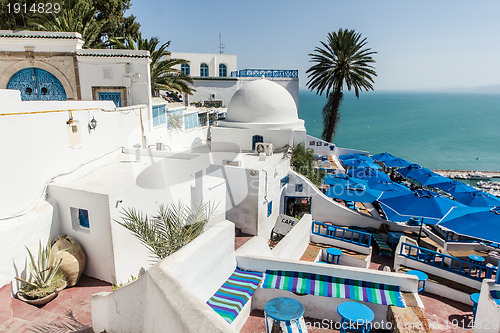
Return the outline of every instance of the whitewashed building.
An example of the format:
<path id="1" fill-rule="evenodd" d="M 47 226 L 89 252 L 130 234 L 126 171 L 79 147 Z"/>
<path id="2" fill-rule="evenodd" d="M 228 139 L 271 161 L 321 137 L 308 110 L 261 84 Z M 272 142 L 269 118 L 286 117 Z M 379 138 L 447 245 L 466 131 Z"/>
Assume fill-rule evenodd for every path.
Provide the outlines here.
<path id="1" fill-rule="evenodd" d="M 186 75 L 190 75 L 194 80 L 193 88 L 196 90 L 192 95 L 184 97 L 186 104 L 195 103 L 206 106 L 217 106 L 226 107 L 236 91 L 248 82 L 264 77 L 269 80 L 273 81 L 284 87 L 292 96 L 297 106 L 298 104 L 298 98 L 299 82 L 297 70 L 255 69 L 249 69 L 237 70 L 237 55 L 172 52 L 171 58 L 186 59 L 186 62 L 176 67 L 183 71 Z"/>
<path id="2" fill-rule="evenodd" d="M 22 100 L 112 100 L 117 107 L 141 104 L 150 104 L 151 96 L 149 66 L 149 51 L 138 50 L 84 49 L 80 33 L 66 32 L 21 31 L 0 30 L 0 89 L 15 89 L 20 91 Z"/>

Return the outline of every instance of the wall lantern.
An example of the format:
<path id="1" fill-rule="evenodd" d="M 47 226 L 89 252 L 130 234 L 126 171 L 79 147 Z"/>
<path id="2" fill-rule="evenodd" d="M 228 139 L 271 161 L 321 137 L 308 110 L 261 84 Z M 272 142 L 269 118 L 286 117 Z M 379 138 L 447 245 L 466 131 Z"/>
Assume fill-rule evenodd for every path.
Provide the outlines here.
<path id="1" fill-rule="evenodd" d="M 92 120 L 90 120 L 89 125 L 89 129 L 91 130 L 95 130 L 96 126 L 97 126 L 97 122 L 93 116 Z"/>

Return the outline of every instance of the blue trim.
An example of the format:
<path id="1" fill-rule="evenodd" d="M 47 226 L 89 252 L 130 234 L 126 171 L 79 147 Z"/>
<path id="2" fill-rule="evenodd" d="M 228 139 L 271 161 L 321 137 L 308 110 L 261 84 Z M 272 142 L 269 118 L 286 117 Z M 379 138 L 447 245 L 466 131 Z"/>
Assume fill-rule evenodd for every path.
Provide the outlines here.
<path id="1" fill-rule="evenodd" d="M 98 95 L 98 99 L 101 100 L 106 100 L 113 101 L 116 107 L 120 107 L 122 106 L 121 97 L 121 93 L 119 92 L 99 92 Z"/>
<path id="2" fill-rule="evenodd" d="M 79 225 L 82 227 L 86 228 L 90 228 L 89 218 L 88 213 L 88 211 L 84 209 L 78 209 L 78 215 Z"/>
<path id="3" fill-rule="evenodd" d="M 163 125 L 166 123 L 166 116 L 165 114 L 166 106 L 167 105 L 164 104 L 160 105 L 154 105 L 152 106 L 153 124 L 154 127 L 158 126 Z"/>
<path id="4" fill-rule="evenodd" d="M 181 71 L 182 71 L 184 75 L 190 75 L 190 65 L 187 63 L 182 63 L 181 66 Z"/>
<path id="5" fill-rule="evenodd" d="M 260 77 L 265 76 L 263 77 L 280 78 L 298 78 L 298 70 L 286 70 L 264 69 L 245 69 L 237 71 L 231 71 L 231 77 Z"/>
<path id="6" fill-rule="evenodd" d="M 200 63 L 200 76 L 203 77 L 208 77 L 209 75 L 209 68 L 207 64 L 206 63 L 202 63 L 201 65 Z"/>
<path id="7" fill-rule="evenodd" d="M 406 243 L 402 243 L 400 251 L 401 256 L 435 267 L 478 281 L 483 281 L 482 274 L 485 273 L 485 278 L 491 278 L 492 274 L 496 274 L 497 269 L 468 261 L 460 259 L 455 257 Z M 436 259 L 441 259 L 437 263 Z M 468 268 L 467 272 L 464 270 Z M 445 264 L 445 259 L 446 261 L 446 267 Z"/>
<path id="8" fill-rule="evenodd" d="M 312 233 L 316 235 L 338 240 L 349 243 L 370 248 L 371 244 L 372 235 L 370 233 L 357 230 L 349 229 L 319 222 L 313 220 L 312 227 Z M 322 227 L 324 227 L 324 232 L 322 232 Z M 342 235 L 337 235 L 339 231 Z"/>
<path id="9" fill-rule="evenodd" d="M 268 209 L 267 213 L 267 217 L 269 217 L 272 213 L 272 201 L 270 201 L 269 203 L 268 201 L 267 211 Z"/>
<path id="10" fill-rule="evenodd" d="M 288 184 L 289 182 L 289 176 L 288 174 L 280 180 L 281 187 L 282 187 Z"/>
<path id="11" fill-rule="evenodd" d="M 224 64 L 219 64 L 219 77 L 227 77 L 227 66 Z"/>

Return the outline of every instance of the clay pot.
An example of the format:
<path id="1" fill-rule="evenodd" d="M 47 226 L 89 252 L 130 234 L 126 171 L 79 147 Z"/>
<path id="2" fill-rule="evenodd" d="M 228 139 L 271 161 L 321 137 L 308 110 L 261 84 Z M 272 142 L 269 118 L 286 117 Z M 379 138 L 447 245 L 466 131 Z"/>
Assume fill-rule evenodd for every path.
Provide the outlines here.
<path id="1" fill-rule="evenodd" d="M 35 299 L 33 300 L 25 298 L 22 294 L 18 292 L 17 295 L 17 296 L 20 300 L 32 305 L 40 306 L 46 304 L 55 298 L 58 294 L 59 293 L 54 292 L 42 298 Z"/>
<path id="2" fill-rule="evenodd" d="M 69 236 L 65 235 L 60 235 L 52 242 L 51 255 L 51 260 L 56 260 L 62 259 L 62 261 L 59 269 L 65 273 L 68 287 L 74 286 L 80 278 L 84 269 L 86 261 L 86 257 L 80 245 L 73 239 Z"/>

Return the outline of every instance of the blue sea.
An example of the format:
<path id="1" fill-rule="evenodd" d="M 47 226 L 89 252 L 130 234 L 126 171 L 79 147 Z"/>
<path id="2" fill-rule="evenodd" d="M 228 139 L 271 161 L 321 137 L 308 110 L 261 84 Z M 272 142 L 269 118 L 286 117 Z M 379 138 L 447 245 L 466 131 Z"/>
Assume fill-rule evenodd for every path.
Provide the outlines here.
<path id="1" fill-rule="evenodd" d="M 500 171 L 500 94 L 395 92 L 380 92 L 362 92 L 357 100 L 353 92 L 346 92 L 341 107 L 341 119 L 333 141 L 337 146 L 365 150 L 372 154 L 387 152 L 432 169 L 476 170 L 493 171 Z M 321 138 L 322 128 L 322 109 L 326 102 L 326 98 L 309 91 L 299 91 L 299 118 L 304 119 L 308 134 Z"/>

